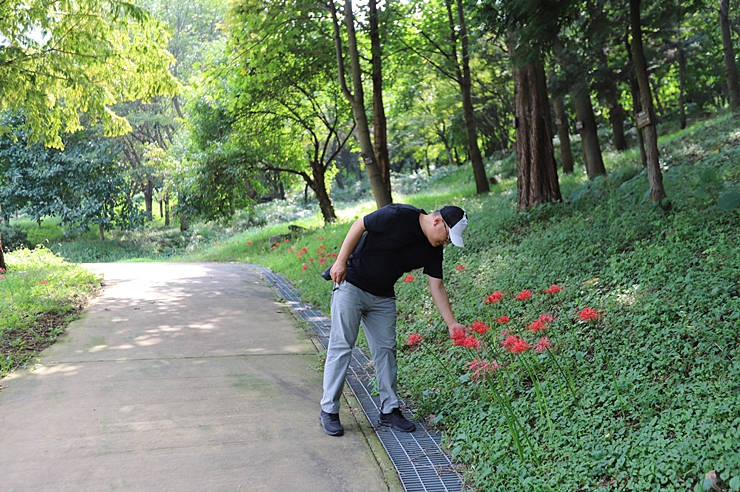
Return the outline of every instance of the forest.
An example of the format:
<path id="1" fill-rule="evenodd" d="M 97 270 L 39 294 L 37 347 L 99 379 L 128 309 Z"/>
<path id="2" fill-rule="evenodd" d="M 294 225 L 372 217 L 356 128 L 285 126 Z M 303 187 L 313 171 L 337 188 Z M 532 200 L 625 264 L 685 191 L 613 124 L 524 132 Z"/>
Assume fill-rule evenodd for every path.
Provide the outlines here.
<path id="1" fill-rule="evenodd" d="M 238 261 L 263 265 L 291 279 L 306 300 L 327 312 L 330 293 L 320 275 L 354 218 L 397 200 L 433 210 L 446 203 L 460 203 L 471 218 L 465 250 L 446 249 L 445 277 L 459 321 L 471 327 L 470 347 L 453 344 L 430 307 L 429 295 L 415 272 L 398 284 L 400 384 L 417 417 L 440 431 L 466 487 L 475 490 L 740 490 L 738 323 L 740 316 L 740 86 L 735 51 L 740 48 L 740 2 L 693 0 L 413 0 L 376 2 L 289 0 L 93 1 L 6 0 L 0 3 L 0 297 L 0 376 L 23 365 L 65 328 L 59 325 L 41 335 L 33 320 L 63 317 L 62 296 L 78 310 L 91 281 L 62 263 L 127 260 Z"/>

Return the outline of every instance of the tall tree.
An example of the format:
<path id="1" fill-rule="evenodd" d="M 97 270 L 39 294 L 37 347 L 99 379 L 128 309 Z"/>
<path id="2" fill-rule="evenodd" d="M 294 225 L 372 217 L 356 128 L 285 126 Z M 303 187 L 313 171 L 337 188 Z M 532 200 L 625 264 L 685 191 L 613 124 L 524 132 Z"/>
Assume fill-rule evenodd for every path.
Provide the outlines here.
<path id="1" fill-rule="evenodd" d="M 345 57 L 341 33 L 341 25 L 334 0 L 328 0 L 327 4 L 332 18 L 338 78 L 343 95 L 351 105 L 356 125 L 356 130 L 362 158 L 364 162 L 377 207 L 380 208 L 392 202 L 391 190 L 386 186 L 383 176 L 377 161 L 371 138 L 365 106 L 363 83 L 363 73 L 358 46 L 355 25 L 355 18 L 351 0 L 344 0 L 344 24 L 346 32 L 352 84 L 351 89 L 347 82 L 345 66 Z"/>
<path id="2" fill-rule="evenodd" d="M 373 137 L 374 151 L 383 180 L 387 189 L 391 191 L 391 183 L 390 176 L 391 166 L 388 145 L 387 132 L 388 128 L 383 97 L 383 49 L 381 37 L 379 15 L 376 0 L 368 0 L 371 48 L 371 67 L 373 110 Z"/>
<path id="3" fill-rule="evenodd" d="M 731 34 L 731 28 L 729 18 L 729 0 L 719 0 L 719 18 L 722 36 L 723 55 L 729 96 L 731 107 L 734 112 L 740 109 L 740 83 L 738 80 L 738 74 Z"/>
<path id="4" fill-rule="evenodd" d="M 661 203 L 667 197 L 662 181 L 662 173 L 660 168 L 658 144 L 657 124 L 651 89 L 648 77 L 647 63 L 643 48 L 641 18 L 641 0 L 630 0 L 630 16 L 632 40 L 631 47 L 640 94 L 641 107 L 642 109 L 638 118 L 638 128 L 643 126 L 646 153 L 648 177 L 651 196 L 654 201 Z"/>
<path id="5" fill-rule="evenodd" d="M 45 0 L 6 0 L 0 3 L 0 28 L 3 38 L 0 49 L 0 109 L 23 109 L 32 141 L 43 141 L 47 146 L 62 147 L 62 133 L 81 130 L 81 112 L 85 112 L 91 125 L 101 120 L 108 135 L 121 134 L 131 129 L 129 123 L 111 109 L 116 102 L 139 99 L 150 99 L 157 95 L 175 93 L 177 84 L 168 70 L 173 58 L 166 50 L 167 36 L 163 25 L 153 19 L 143 10 L 128 2 L 113 0 L 81 0 L 74 2 L 49 2 Z"/>

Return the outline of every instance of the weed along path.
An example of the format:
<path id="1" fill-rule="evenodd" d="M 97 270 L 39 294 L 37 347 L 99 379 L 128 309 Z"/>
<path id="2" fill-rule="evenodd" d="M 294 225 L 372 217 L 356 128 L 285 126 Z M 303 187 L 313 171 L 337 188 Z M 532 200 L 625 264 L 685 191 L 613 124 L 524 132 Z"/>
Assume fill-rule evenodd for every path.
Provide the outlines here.
<path id="1" fill-rule="evenodd" d="M 269 286 L 248 265 L 200 263 L 86 264 L 105 278 L 103 291 L 55 344 L 42 353 L 35 367 L 17 371 L 3 380 L 0 401 L 0 490 L 5 491 L 91 491 L 114 490 L 145 491 L 372 491 L 399 490 L 400 483 L 368 424 L 346 412 L 342 417 L 347 433 L 339 439 L 324 435 L 318 422 L 322 375 L 317 369 L 316 348 Z"/>

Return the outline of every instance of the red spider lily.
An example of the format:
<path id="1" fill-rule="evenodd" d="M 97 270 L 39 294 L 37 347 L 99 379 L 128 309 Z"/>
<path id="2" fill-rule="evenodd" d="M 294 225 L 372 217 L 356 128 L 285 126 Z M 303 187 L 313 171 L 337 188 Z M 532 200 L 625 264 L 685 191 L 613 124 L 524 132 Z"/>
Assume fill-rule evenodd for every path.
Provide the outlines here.
<path id="1" fill-rule="evenodd" d="M 533 296 L 532 292 L 528 289 L 526 289 L 521 291 L 518 295 L 514 296 L 516 300 L 524 301 L 529 299 L 533 297 Z"/>
<path id="2" fill-rule="evenodd" d="M 315 260 L 314 259 L 313 257 L 309 257 L 309 261 L 311 262 Z"/>
<path id="3" fill-rule="evenodd" d="M 319 237 L 318 239 L 319 241 L 323 241 L 326 239 L 323 237 Z"/>
<path id="4" fill-rule="evenodd" d="M 509 336 L 502 342 L 502 346 L 507 350 L 515 354 L 519 354 L 527 350 L 531 347 L 526 341 L 518 337 L 514 336 Z"/>
<path id="5" fill-rule="evenodd" d="M 486 303 L 494 304 L 500 301 L 504 296 L 504 294 L 499 291 L 495 291 L 486 298 L 483 302 Z"/>
<path id="6" fill-rule="evenodd" d="M 480 349 L 480 341 L 474 337 L 472 336 L 467 336 L 463 341 L 463 346 L 467 348 L 474 349 Z"/>
<path id="7" fill-rule="evenodd" d="M 404 278 L 404 282 L 409 283 L 414 281 L 415 280 L 415 276 L 411 274 L 409 274 Z"/>
<path id="8" fill-rule="evenodd" d="M 466 336 L 464 331 L 463 330 L 459 330 L 455 332 L 454 332 L 451 337 L 453 341 L 453 344 L 457 346 L 463 346 Z"/>
<path id="9" fill-rule="evenodd" d="M 0 281 L 4 281 L 5 280 L 5 276 L 0 276 Z"/>
<path id="10" fill-rule="evenodd" d="M 510 317 L 506 316 L 507 315 L 503 315 L 501 316 L 495 320 L 498 323 L 502 324 L 506 324 L 510 322 Z"/>
<path id="11" fill-rule="evenodd" d="M 322 266 L 326 265 L 325 264 L 325 258 L 323 257 L 321 257 L 319 261 L 319 264 Z"/>
<path id="12" fill-rule="evenodd" d="M 475 359 L 468 364 L 469 370 L 473 372 L 472 377 L 473 381 L 478 381 L 480 378 L 485 377 L 486 373 L 491 373 L 502 368 L 502 366 L 496 360 L 487 361 Z"/>
<path id="13" fill-rule="evenodd" d="M 460 264 L 456 266 L 456 270 L 459 271 L 463 271 L 467 268 L 465 267 L 467 266 Z"/>
<path id="14" fill-rule="evenodd" d="M 545 293 L 550 294 L 554 294 L 559 292 L 563 290 L 563 288 L 557 285 L 551 285 L 546 291 L 545 289 Z"/>
<path id="15" fill-rule="evenodd" d="M 535 321 L 529 325 L 527 329 L 535 333 L 539 331 L 544 331 L 548 328 L 546 324 L 542 321 L 541 320 L 537 320 Z"/>
<path id="16" fill-rule="evenodd" d="M 43 285 L 48 284 L 48 280 L 41 280 L 43 281 L 39 281 L 38 284 Z"/>
<path id="17" fill-rule="evenodd" d="M 319 249 L 324 250 L 326 249 L 326 246 L 322 244 L 322 245 L 319 246 Z M 323 241 L 323 238 L 322 239 Z"/>
<path id="18" fill-rule="evenodd" d="M 308 251 L 306 247 L 302 247 L 300 251 L 301 254 L 304 254 L 308 252 Z"/>
<path id="19" fill-rule="evenodd" d="M 541 314 L 538 320 L 544 323 L 548 323 L 554 321 L 555 319 L 551 314 L 545 313 L 546 314 Z"/>
<path id="20" fill-rule="evenodd" d="M 552 348 L 552 345 L 550 341 L 545 337 L 541 337 L 537 342 L 535 346 L 535 351 L 539 353 L 543 353 Z"/>
<path id="21" fill-rule="evenodd" d="M 422 341 L 422 337 L 416 333 L 412 333 L 409 337 L 407 343 L 408 346 L 414 346 L 418 344 Z"/>
<path id="22" fill-rule="evenodd" d="M 603 313 L 599 313 L 596 309 L 588 307 L 583 309 L 583 310 L 579 312 L 579 318 L 584 321 L 593 321 L 603 316 Z"/>
<path id="23" fill-rule="evenodd" d="M 308 266 L 308 265 L 304 263 L 302 266 L 302 269 L 303 271 L 307 270 Z"/>
<path id="24" fill-rule="evenodd" d="M 489 329 L 488 325 L 480 321 L 476 321 L 474 322 L 473 322 L 470 328 L 474 331 L 482 335 L 486 333 Z"/>

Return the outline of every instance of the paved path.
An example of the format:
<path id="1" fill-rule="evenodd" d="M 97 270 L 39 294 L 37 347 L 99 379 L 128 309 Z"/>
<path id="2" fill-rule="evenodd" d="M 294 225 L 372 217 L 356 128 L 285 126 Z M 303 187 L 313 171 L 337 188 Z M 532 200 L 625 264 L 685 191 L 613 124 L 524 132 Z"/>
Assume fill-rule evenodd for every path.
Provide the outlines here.
<path id="1" fill-rule="evenodd" d="M 39 364 L 28 370 L 17 371 L 1 381 L 6 388 L 0 392 L 0 491 L 211 491 L 234 490 L 265 491 L 400 491 L 401 485 L 378 440 L 352 400 L 342 408 L 346 435 L 335 439 L 322 433 L 318 420 L 321 380 L 315 347 L 285 306 L 276 301 L 275 294 L 249 266 L 236 264 L 139 263 L 135 264 L 92 264 L 87 267 L 104 275 L 106 287 L 57 343 L 42 353 Z"/>

